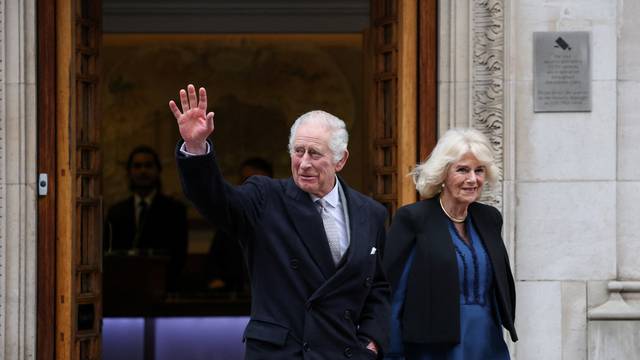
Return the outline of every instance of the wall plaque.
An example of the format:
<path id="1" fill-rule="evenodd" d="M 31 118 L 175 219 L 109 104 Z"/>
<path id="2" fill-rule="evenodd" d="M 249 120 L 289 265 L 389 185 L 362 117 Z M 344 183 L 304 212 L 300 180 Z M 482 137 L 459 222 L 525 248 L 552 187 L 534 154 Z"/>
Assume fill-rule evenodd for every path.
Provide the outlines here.
<path id="1" fill-rule="evenodd" d="M 534 112 L 591 112 L 591 77 L 590 54 L 590 32 L 534 32 Z"/>

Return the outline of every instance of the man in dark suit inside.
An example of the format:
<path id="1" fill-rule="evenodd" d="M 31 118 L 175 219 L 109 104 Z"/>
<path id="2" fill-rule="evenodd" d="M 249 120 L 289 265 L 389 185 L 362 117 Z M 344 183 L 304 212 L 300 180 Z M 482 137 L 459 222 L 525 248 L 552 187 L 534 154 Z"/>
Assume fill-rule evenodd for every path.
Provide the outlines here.
<path id="1" fill-rule="evenodd" d="M 336 175 L 346 164 L 348 135 L 343 121 L 325 111 L 313 111 L 300 116 L 292 126 L 289 143 L 292 178 L 280 180 L 254 175 L 237 188 L 225 182 L 217 164 L 213 143 L 206 140 L 214 130 L 213 112 L 207 113 L 206 91 L 201 87 L 197 95 L 194 85 L 180 91 L 181 109 L 171 100 L 169 106 L 177 121 L 183 141 L 179 143 L 176 154 L 184 192 L 202 214 L 216 225 L 239 239 L 248 264 L 252 297 L 251 317 L 244 334 L 247 359 L 374 359 L 381 356 L 387 344 L 390 288 L 381 268 L 380 251 L 384 246 L 386 210 L 381 205 L 352 189 Z M 221 121 L 219 126 L 232 126 L 233 119 L 226 119 L 228 123 Z"/>
<path id="2" fill-rule="evenodd" d="M 129 155 L 126 167 L 130 190 L 132 194 L 127 198 L 115 204 L 109 209 L 105 226 L 104 245 L 106 254 L 152 255 L 169 256 L 169 262 L 167 268 L 167 286 L 169 290 L 175 290 L 186 255 L 188 234 L 185 205 L 163 194 L 161 188 L 160 174 L 162 169 L 158 154 L 151 148 L 147 146 L 137 146 Z"/>

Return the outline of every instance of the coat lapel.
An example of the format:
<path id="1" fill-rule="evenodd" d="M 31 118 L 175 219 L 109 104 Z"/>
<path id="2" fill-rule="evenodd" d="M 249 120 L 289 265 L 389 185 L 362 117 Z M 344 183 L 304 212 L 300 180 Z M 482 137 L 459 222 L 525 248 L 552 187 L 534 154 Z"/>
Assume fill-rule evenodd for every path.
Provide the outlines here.
<path id="1" fill-rule="evenodd" d="M 348 262 L 355 256 L 359 255 L 360 252 L 368 250 L 369 236 L 363 236 L 362 232 L 367 230 L 362 228 L 362 225 L 365 221 L 367 217 L 366 209 L 363 209 L 364 202 L 357 197 L 351 195 L 352 190 L 340 179 L 348 210 L 347 213 L 348 214 L 350 241 L 348 250 L 345 254 L 345 258 L 343 264 Z M 355 234 L 359 234 L 362 236 L 355 236 Z"/>
<path id="2" fill-rule="evenodd" d="M 502 253 L 498 241 L 501 241 L 501 235 L 498 228 L 492 225 L 496 222 L 488 216 L 488 211 L 484 209 L 477 204 L 474 203 L 469 206 L 469 212 L 471 216 L 471 219 L 481 239 L 490 258 L 495 273 L 499 274 L 504 271 L 502 264 L 504 263 L 500 254 Z"/>
<path id="3" fill-rule="evenodd" d="M 309 300 L 312 301 L 323 296 L 336 287 L 336 284 L 342 284 L 345 278 L 353 275 L 354 271 L 353 266 L 360 266 L 361 263 L 358 258 L 369 256 L 371 236 L 376 234 L 367 234 L 367 228 L 362 225 L 366 223 L 368 212 L 364 207 L 365 203 L 357 197 L 352 195 L 352 190 L 339 178 L 343 189 L 348 211 L 350 239 L 350 244 L 343 258 L 339 263 L 334 275 L 312 294 Z M 356 268 L 355 271 L 362 271 Z"/>
<path id="4" fill-rule="evenodd" d="M 331 254 L 320 215 L 308 194 L 296 186 L 292 179 L 288 179 L 286 187 L 286 194 L 290 200 L 287 205 L 287 211 L 290 219 L 294 226 L 299 237 L 309 252 L 311 257 L 319 268 L 326 280 L 332 276 L 335 271 L 335 266 L 332 259 Z"/>
<path id="5" fill-rule="evenodd" d="M 449 269 L 452 263 L 457 271 L 455 250 L 449 229 L 449 223 L 447 218 L 440 206 L 438 198 L 436 197 L 423 202 L 426 208 L 425 214 L 425 226 L 422 228 L 427 231 L 421 234 L 420 239 L 427 239 L 428 241 L 418 241 L 417 246 L 419 252 L 423 251 L 423 257 L 420 258 L 430 263 L 430 268 L 438 273 L 444 269 Z"/>

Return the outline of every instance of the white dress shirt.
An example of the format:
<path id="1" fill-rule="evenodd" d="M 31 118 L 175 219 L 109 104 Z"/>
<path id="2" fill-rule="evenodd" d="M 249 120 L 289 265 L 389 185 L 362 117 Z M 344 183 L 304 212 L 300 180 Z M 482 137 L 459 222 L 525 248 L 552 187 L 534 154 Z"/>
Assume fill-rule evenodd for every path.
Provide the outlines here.
<path id="1" fill-rule="evenodd" d="M 205 154 L 196 154 L 186 151 L 186 143 L 183 142 L 183 143 L 179 149 L 181 153 L 187 156 L 197 156 L 209 154 L 210 150 L 210 145 L 208 141 L 206 143 L 206 150 Z"/>

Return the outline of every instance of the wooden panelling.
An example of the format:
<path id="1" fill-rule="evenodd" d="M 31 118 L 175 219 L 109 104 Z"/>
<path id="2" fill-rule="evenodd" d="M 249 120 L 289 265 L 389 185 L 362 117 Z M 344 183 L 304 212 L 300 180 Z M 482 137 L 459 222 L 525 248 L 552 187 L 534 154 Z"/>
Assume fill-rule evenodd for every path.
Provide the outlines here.
<path id="1" fill-rule="evenodd" d="M 418 43 L 417 34 L 417 0 L 400 0 L 399 5 L 399 46 L 398 93 L 398 152 L 397 177 L 398 193 L 397 205 L 401 206 L 415 202 L 417 198 L 414 184 L 411 178 L 407 175 L 415 165 L 417 161 L 416 141 L 417 127 L 417 47 Z"/>
<path id="2" fill-rule="evenodd" d="M 373 176 L 372 196 L 386 207 L 391 217 L 398 204 L 398 187 L 397 183 L 398 169 L 398 55 L 398 0 L 371 0 L 371 22 L 369 54 L 371 58 L 370 85 L 368 113 L 369 125 L 369 140 L 372 145 L 372 160 Z"/>
<path id="3" fill-rule="evenodd" d="M 420 0 L 418 9 L 419 17 L 418 35 L 419 37 L 418 47 L 419 55 L 418 78 L 418 100 L 419 104 L 418 113 L 418 121 L 419 125 L 418 132 L 419 160 L 422 161 L 429 155 L 436 143 L 437 139 L 437 96 L 438 87 L 437 82 L 438 64 L 438 29 L 437 0 Z"/>
<path id="4" fill-rule="evenodd" d="M 417 194 L 412 179 L 407 175 L 415 165 L 429 153 L 435 144 L 437 124 L 437 0 L 371 0 L 371 19 L 370 40 L 366 49 L 371 58 L 369 100 L 367 104 L 370 140 L 372 152 L 372 196 L 385 205 L 392 216 L 396 208 L 417 201 Z"/>
<path id="5" fill-rule="evenodd" d="M 56 255 L 56 126 L 56 52 L 55 2 L 48 0 L 38 0 L 37 4 L 38 20 L 37 24 L 38 40 L 38 90 L 38 173 L 46 173 L 49 177 L 48 186 L 49 194 L 38 198 L 37 285 L 37 343 L 36 360 L 52 360 L 55 355 L 55 325 Z"/>
<path id="6" fill-rule="evenodd" d="M 56 159 L 56 220 L 56 342 L 55 347 L 56 359 L 99 359 L 101 354 L 100 343 L 102 305 L 101 294 L 101 222 L 101 161 L 99 141 L 98 91 L 101 5 L 99 0 L 58 0 L 56 6 L 56 57 L 57 61 L 56 92 Z"/>
<path id="7" fill-rule="evenodd" d="M 74 185 L 74 174 L 75 152 L 71 150 L 75 145 L 75 139 L 70 130 L 74 128 L 73 113 L 75 102 L 73 81 L 74 53 L 73 35 L 75 20 L 72 0 L 58 0 L 56 4 L 56 57 L 57 61 L 56 92 L 56 126 L 58 130 L 56 134 L 57 149 L 56 154 L 57 159 L 56 170 L 56 196 L 57 200 L 56 213 L 56 235 L 57 239 L 56 258 L 56 359 L 61 360 L 72 359 L 74 313 L 73 280 L 73 269 L 74 259 L 73 252 L 75 235 L 73 223 L 75 218 Z"/>

